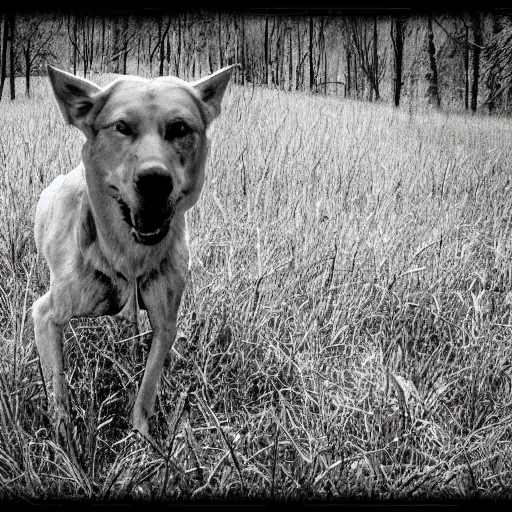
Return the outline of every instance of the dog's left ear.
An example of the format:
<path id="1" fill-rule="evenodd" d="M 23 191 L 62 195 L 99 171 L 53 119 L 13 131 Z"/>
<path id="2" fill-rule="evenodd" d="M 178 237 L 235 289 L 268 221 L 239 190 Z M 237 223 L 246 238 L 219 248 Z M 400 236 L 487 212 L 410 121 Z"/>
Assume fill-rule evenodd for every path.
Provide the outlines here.
<path id="1" fill-rule="evenodd" d="M 235 64 L 223 68 L 218 71 L 191 84 L 198 92 L 208 111 L 208 124 L 219 115 L 221 111 L 221 102 L 229 81 L 232 72 L 235 67 L 241 68 L 241 64 Z"/>

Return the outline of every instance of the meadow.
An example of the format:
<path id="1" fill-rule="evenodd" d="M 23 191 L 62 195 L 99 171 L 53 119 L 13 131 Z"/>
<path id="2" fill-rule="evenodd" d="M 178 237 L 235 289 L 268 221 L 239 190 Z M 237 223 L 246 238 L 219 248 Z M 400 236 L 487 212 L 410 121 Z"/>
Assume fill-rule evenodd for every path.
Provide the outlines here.
<path id="1" fill-rule="evenodd" d="M 52 440 L 30 315 L 32 302 L 48 288 L 48 273 L 43 261 L 37 261 L 32 232 L 35 204 L 42 189 L 58 174 L 68 172 L 79 163 L 82 134 L 63 122 L 45 77 L 34 79 L 34 97 L 0 102 L 0 498 L 22 500 L 126 500 L 207 499 L 424 500 L 510 497 L 512 476 L 512 178 L 512 128 L 509 119 L 408 110 L 317 95 L 229 85 L 223 113 L 210 130 L 211 148 L 203 196 L 189 215 L 192 260 L 190 278 L 179 315 L 178 336 L 165 368 L 152 427 L 153 442 L 142 441 L 130 432 L 128 418 L 142 373 L 150 335 L 146 316 L 142 339 L 131 340 L 111 317 L 73 320 L 65 333 L 65 353 L 78 460 L 73 460 Z M 95 77 L 102 85 L 114 77 Z"/>

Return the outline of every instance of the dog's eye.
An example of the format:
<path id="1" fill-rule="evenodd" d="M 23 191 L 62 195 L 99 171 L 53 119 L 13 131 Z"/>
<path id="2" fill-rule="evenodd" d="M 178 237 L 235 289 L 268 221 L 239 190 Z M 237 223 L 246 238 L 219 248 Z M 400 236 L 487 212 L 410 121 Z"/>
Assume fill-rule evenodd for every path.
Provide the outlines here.
<path id="1" fill-rule="evenodd" d="M 182 121 L 172 123 L 167 126 L 166 131 L 165 138 L 168 140 L 172 140 L 182 138 L 189 134 L 191 130 L 189 126 Z"/>
<path id="2" fill-rule="evenodd" d="M 122 121 L 118 121 L 115 125 L 115 127 L 116 131 L 124 135 L 130 135 L 133 133 L 131 128 L 130 127 L 126 122 Z"/>

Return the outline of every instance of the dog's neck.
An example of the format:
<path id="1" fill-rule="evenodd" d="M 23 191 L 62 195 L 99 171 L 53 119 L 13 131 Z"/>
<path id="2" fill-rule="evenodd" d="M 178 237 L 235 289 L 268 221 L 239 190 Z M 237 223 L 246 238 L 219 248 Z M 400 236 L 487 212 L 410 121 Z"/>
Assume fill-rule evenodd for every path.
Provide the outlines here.
<path id="1" fill-rule="evenodd" d="M 135 241 L 131 233 L 131 229 L 122 218 L 120 210 L 114 200 L 99 188 L 87 186 L 82 198 L 81 222 L 78 229 L 78 244 L 85 260 L 97 270 L 111 277 L 121 276 L 132 284 L 139 278 L 157 269 L 161 263 L 170 258 L 185 261 L 179 261 L 180 265 L 184 264 L 188 265 L 188 249 L 185 217 L 183 212 L 176 212 L 172 220 L 168 233 L 162 241 L 157 244 L 150 246 L 141 244 Z M 84 167 L 83 171 L 87 183 L 87 173 Z"/>

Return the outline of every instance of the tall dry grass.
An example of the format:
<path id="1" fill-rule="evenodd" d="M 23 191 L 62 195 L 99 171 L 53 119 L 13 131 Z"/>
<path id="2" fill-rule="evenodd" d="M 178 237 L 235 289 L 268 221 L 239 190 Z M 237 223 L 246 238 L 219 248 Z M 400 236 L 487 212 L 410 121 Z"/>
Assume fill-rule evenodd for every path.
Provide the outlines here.
<path id="1" fill-rule="evenodd" d="M 316 96 L 230 86 L 222 115 L 212 128 L 208 178 L 200 201 L 190 214 L 192 268 L 179 319 L 179 336 L 164 370 L 150 444 L 130 435 L 128 418 L 144 366 L 148 338 L 141 339 L 134 355 L 123 329 L 110 318 L 72 321 L 64 336 L 78 460 L 73 462 L 52 440 L 39 374 L 30 313 L 31 304 L 46 289 L 48 276 L 43 263 L 36 261 L 32 233 L 33 213 L 39 192 L 55 176 L 78 164 L 82 139 L 78 131 L 64 125 L 44 79 L 39 80 L 34 98 L 1 103 L 0 233 L 0 496 L 28 500 L 76 498 L 86 500 L 232 498 L 350 499 L 499 498 L 510 496 L 512 396 L 511 292 L 511 183 L 512 131 L 507 120 L 423 112 L 414 114 L 389 107 Z"/>

